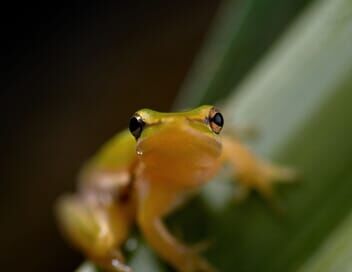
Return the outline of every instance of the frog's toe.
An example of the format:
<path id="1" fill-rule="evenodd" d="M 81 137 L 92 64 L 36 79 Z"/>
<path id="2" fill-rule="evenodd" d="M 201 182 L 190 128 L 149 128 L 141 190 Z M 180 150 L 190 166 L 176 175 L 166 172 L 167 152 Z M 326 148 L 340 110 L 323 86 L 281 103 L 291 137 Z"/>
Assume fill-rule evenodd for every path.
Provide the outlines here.
<path id="1" fill-rule="evenodd" d="M 188 258 L 186 266 L 182 269 L 179 271 L 184 272 L 217 272 L 217 270 L 206 260 L 200 256 L 196 254 L 193 254 L 189 256 L 188 255 L 187 260 Z"/>
<path id="2" fill-rule="evenodd" d="M 109 268 L 110 268 L 111 272 L 132 272 L 132 269 L 128 266 L 125 264 L 124 264 L 122 260 L 118 258 L 114 258 L 116 259 L 112 259 L 111 264 Z"/>
<path id="3" fill-rule="evenodd" d="M 262 167 L 264 175 L 273 182 L 281 183 L 285 183 L 296 182 L 299 178 L 299 174 L 297 170 L 293 168 L 274 165 L 272 164 L 264 164 Z"/>
<path id="4" fill-rule="evenodd" d="M 210 240 L 204 240 L 199 242 L 198 242 L 194 244 L 191 246 L 191 250 L 195 253 L 199 254 L 209 249 L 212 243 L 212 241 Z"/>

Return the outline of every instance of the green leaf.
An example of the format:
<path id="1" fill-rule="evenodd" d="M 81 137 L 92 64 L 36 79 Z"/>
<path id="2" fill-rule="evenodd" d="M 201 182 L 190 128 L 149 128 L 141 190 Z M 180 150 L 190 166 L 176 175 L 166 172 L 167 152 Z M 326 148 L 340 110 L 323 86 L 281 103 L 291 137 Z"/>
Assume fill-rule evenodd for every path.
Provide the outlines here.
<path id="1" fill-rule="evenodd" d="M 260 0 L 247 0 L 243 1 L 233 0 L 227 0 L 222 3 L 206 41 L 184 83 L 179 96 L 175 104 L 178 107 L 192 107 L 196 103 L 207 104 L 225 98 L 232 90 L 234 86 L 240 82 L 257 61 L 261 58 L 271 45 L 282 33 L 296 16 L 311 0 L 268 0 L 264 1 Z"/>
<path id="2" fill-rule="evenodd" d="M 339 271 L 343 272 L 351 271 L 352 265 L 352 214 L 350 213 L 341 225 L 335 229 L 328 239 L 324 242 L 309 260 L 297 271 L 302 272 L 316 272 L 335 271 Z"/>

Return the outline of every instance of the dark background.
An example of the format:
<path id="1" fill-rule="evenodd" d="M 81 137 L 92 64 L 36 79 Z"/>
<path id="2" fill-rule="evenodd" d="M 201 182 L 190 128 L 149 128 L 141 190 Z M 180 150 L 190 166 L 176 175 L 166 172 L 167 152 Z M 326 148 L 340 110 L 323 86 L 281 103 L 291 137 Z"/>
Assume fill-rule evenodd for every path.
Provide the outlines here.
<path id="1" fill-rule="evenodd" d="M 207 0 L 185 1 L 92 1 L 84 2 L 74 1 L 66 2 L 54 0 L 45 2 L 31 1 L 2 4 L 0 13 L 1 61 L 2 68 L 0 101 L 1 113 L 0 219 L 0 266 L 2 271 L 71 271 L 81 262 L 81 257 L 67 246 L 58 233 L 53 214 L 53 204 L 57 196 L 66 191 L 74 189 L 75 176 L 80 166 L 99 146 L 116 132 L 125 127 L 131 114 L 140 107 L 148 107 L 163 111 L 169 110 L 178 89 L 201 43 L 220 1 Z"/>

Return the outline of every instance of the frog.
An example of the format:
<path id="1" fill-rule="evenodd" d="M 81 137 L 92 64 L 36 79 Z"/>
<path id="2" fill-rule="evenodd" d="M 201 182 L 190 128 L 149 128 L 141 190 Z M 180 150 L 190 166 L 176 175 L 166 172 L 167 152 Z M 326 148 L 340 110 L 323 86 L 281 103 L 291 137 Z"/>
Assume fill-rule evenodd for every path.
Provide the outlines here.
<path id="1" fill-rule="evenodd" d="M 230 165 L 232 179 L 242 188 L 243 196 L 254 190 L 270 201 L 274 196 L 273 184 L 280 181 L 293 181 L 296 175 L 292 168 L 278 165 L 258 157 L 235 133 L 222 133 L 224 118 L 221 112 L 214 105 L 203 105 L 188 111 L 165 113 L 147 109 L 142 109 L 133 114 L 129 121 L 129 126 L 110 140 L 90 159 L 84 164 L 78 176 L 77 192 L 65 194 L 58 199 L 56 205 L 56 213 L 61 231 L 73 247 L 81 251 L 83 255 L 105 271 L 114 272 L 131 272 L 131 268 L 126 264 L 121 249 L 130 236 L 131 229 L 137 227 L 146 241 L 159 257 L 177 271 L 187 272 L 204 271 L 216 271 L 216 268 L 207 261 L 194 246 L 187 245 L 170 232 L 165 223 L 165 218 L 188 200 L 206 184 L 212 180 L 225 165 Z"/>

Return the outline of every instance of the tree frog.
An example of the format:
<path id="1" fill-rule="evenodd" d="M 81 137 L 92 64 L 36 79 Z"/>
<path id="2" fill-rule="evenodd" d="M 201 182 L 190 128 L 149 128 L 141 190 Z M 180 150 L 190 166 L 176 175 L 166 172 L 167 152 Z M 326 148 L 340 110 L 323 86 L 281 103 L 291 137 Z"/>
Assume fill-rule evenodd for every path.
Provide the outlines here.
<path id="1" fill-rule="evenodd" d="M 136 224 L 149 244 L 159 256 L 178 271 L 216 271 L 194 248 L 186 245 L 171 234 L 163 223 L 163 219 L 208 181 L 226 164 L 232 165 L 238 181 L 246 193 L 250 189 L 256 190 L 266 198 L 271 200 L 273 194 L 272 185 L 274 181 L 292 180 L 294 175 L 291 169 L 274 165 L 257 157 L 235 136 L 221 135 L 224 119 L 218 109 L 210 105 L 204 105 L 186 112 L 170 113 L 163 113 L 147 109 L 138 110 L 129 120 L 129 129 L 119 133 L 100 149 L 95 156 L 84 165 L 79 175 L 77 193 L 62 196 L 57 203 L 57 216 L 61 229 L 73 246 L 79 249 L 91 260 L 106 271 L 117 272 L 132 271 L 124 262 L 120 249 L 123 244 L 128 238 L 131 227 Z"/>

